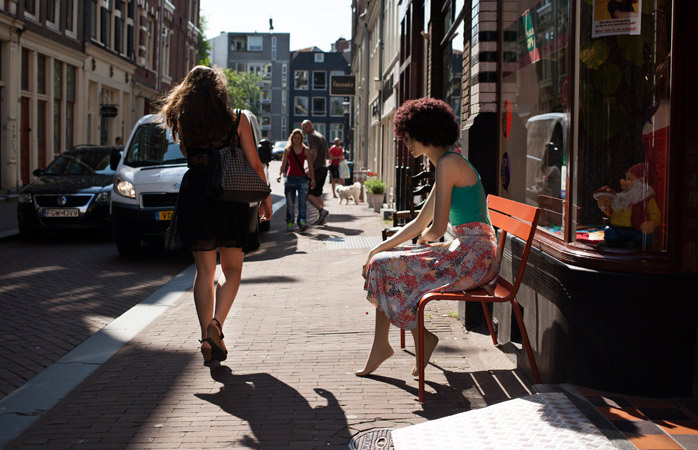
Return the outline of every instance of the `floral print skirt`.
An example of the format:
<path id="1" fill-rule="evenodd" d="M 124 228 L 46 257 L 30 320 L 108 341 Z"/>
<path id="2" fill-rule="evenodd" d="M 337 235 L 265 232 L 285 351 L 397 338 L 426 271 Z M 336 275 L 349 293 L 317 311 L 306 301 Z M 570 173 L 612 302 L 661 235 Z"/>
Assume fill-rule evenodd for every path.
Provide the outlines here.
<path id="1" fill-rule="evenodd" d="M 495 232 L 491 226 L 480 222 L 461 224 L 453 228 L 454 238 L 452 242 L 437 243 L 424 246 L 409 246 L 376 254 L 372 259 L 367 269 L 365 285 L 368 300 L 381 310 L 389 321 L 397 327 L 410 330 L 417 327 L 417 309 L 420 298 L 429 291 L 450 292 L 468 290 L 488 283 L 498 274 L 499 265 L 496 259 L 497 243 Z"/>

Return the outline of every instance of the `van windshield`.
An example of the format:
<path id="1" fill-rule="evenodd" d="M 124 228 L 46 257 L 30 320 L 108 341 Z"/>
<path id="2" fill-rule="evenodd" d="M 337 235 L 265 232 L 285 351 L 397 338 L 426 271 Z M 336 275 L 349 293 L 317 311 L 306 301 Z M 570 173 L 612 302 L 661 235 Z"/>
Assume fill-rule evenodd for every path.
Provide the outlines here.
<path id="1" fill-rule="evenodd" d="M 169 164 L 186 164 L 187 160 L 183 155 L 178 144 L 173 142 L 170 130 L 162 128 L 159 124 L 151 124 L 153 123 L 139 126 L 130 144 L 123 164 L 133 167 L 139 167 Z"/>

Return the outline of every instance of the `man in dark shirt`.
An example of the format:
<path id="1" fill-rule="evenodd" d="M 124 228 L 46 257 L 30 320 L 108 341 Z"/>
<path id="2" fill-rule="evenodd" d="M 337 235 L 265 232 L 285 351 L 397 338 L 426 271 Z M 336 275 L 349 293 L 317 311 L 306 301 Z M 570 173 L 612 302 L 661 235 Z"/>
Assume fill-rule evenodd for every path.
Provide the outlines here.
<path id="1" fill-rule="evenodd" d="M 325 137 L 314 129 L 312 122 L 308 120 L 304 120 L 301 125 L 302 130 L 307 136 L 307 140 L 313 162 L 313 167 L 315 175 L 315 187 L 308 192 L 308 200 L 318 211 L 318 219 L 313 223 L 317 225 L 324 223 L 329 213 L 324 207 L 324 202 L 322 197 L 322 193 L 328 171 L 326 163 L 329 156 L 329 147 Z"/>

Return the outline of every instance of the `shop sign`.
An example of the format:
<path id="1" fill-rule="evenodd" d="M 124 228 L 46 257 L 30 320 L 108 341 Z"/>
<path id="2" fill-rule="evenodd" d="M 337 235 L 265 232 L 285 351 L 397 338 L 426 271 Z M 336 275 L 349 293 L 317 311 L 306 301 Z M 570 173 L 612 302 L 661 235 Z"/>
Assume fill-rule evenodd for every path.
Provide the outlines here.
<path id="1" fill-rule="evenodd" d="M 110 105 L 100 106 L 100 115 L 103 117 L 116 117 L 118 114 L 118 108 L 115 106 Z"/>
<path id="2" fill-rule="evenodd" d="M 330 96 L 355 96 L 355 77 L 352 75 L 330 75 Z"/>
<path id="3" fill-rule="evenodd" d="M 523 16 L 523 20 L 528 54 L 529 54 L 530 62 L 533 63 L 541 59 L 540 52 L 536 46 L 535 37 L 535 32 L 531 15 L 530 10 L 526 10 Z"/>

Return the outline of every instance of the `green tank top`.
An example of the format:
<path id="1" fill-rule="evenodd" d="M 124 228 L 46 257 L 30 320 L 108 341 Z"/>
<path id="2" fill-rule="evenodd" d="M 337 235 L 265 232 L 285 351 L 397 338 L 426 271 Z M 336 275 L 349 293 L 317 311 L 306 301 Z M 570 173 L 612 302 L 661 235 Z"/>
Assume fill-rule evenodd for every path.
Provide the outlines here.
<path id="1" fill-rule="evenodd" d="M 453 153 L 462 157 L 476 173 L 478 180 L 474 185 L 463 187 L 453 187 L 452 192 L 451 204 L 449 214 L 449 220 L 452 226 L 456 226 L 473 222 L 482 222 L 491 225 L 484 189 L 482 185 L 480 175 L 465 157 L 456 152 L 450 151 L 445 153 Z"/>

